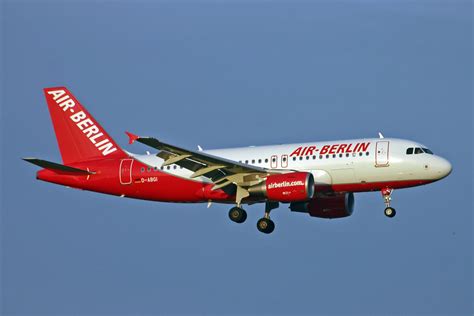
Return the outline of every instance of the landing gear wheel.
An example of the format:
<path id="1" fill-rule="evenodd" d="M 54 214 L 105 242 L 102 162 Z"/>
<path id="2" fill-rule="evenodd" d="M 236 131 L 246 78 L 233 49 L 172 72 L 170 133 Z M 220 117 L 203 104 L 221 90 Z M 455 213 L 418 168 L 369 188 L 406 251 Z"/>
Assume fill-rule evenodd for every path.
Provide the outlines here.
<path id="1" fill-rule="evenodd" d="M 247 218 L 247 214 L 245 210 L 241 208 L 237 207 L 233 207 L 229 212 L 229 217 L 232 221 L 237 223 L 241 223 L 245 222 L 246 218 Z"/>
<path id="2" fill-rule="evenodd" d="M 387 217 L 392 218 L 396 215 L 396 212 L 394 208 L 390 207 L 386 207 L 384 211 L 384 213 Z"/>
<path id="3" fill-rule="evenodd" d="M 384 213 L 387 217 L 392 218 L 396 215 L 396 213 L 395 209 L 390 206 L 391 198 L 391 196 L 394 190 L 391 188 L 387 188 L 389 187 L 382 189 L 381 192 L 384 199 L 384 202 L 386 207 L 384 211 Z"/>
<path id="4" fill-rule="evenodd" d="M 258 230 L 263 233 L 268 234 L 272 233 L 274 231 L 275 225 L 273 221 L 271 219 L 267 218 L 262 218 L 258 220 L 257 225 Z"/>

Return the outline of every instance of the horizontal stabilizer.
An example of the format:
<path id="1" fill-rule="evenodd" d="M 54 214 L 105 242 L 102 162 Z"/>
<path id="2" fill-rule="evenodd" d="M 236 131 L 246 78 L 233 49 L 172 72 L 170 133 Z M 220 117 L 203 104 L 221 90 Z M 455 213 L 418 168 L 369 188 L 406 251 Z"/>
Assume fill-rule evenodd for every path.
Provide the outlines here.
<path id="1" fill-rule="evenodd" d="M 82 174 L 87 175 L 94 174 L 94 172 L 89 172 L 91 171 L 76 168 L 56 163 L 48 161 L 35 158 L 24 158 L 22 159 L 40 167 L 51 170 L 56 171 L 75 174 Z"/>

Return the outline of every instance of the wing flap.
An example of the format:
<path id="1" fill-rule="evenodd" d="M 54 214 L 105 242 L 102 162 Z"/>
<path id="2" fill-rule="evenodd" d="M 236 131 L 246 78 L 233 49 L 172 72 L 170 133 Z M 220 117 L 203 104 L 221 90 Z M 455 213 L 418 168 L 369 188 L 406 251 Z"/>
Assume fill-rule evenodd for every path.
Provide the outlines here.
<path id="1" fill-rule="evenodd" d="M 194 178 L 205 175 L 212 172 L 222 168 L 225 168 L 225 166 L 221 165 L 213 165 L 215 166 L 210 166 L 201 168 L 194 172 L 191 176 L 191 178 Z"/>
<path id="2" fill-rule="evenodd" d="M 154 138 L 148 137 L 142 137 L 136 136 L 134 140 L 159 150 L 158 156 L 166 160 L 173 159 L 169 157 L 183 157 L 183 159 L 178 159 L 176 164 L 180 165 L 180 162 L 187 161 L 191 161 L 195 163 L 195 167 L 191 170 L 195 172 L 201 168 L 217 165 L 222 166 L 219 170 L 222 170 L 225 175 L 240 173 L 269 173 L 269 171 L 263 168 L 249 165 L 208 154 L 201 151 L 198 152 L 181 148 L 176 146 L 164 143 Z"/>
<path id="3" fill-rule="evenodd" d="M 163 164 L 163 166 L 167 166 L 173 164 L 175 164 L 180 161 L 187 158 L 191 157 L 193 155 L 185 154 L 183 155 L 177 155 L 169 157 Z"/>

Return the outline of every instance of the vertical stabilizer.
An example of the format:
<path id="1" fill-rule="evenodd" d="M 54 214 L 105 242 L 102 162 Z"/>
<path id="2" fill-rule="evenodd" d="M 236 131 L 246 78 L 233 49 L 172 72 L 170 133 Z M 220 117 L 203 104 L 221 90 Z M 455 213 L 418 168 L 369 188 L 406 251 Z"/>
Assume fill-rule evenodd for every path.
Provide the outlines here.
<path id="1" fill-rule="evenodd" d="M 71 93 L 64 87 L 57 87 L 53 88 L 45 88 L 44 91 L 59 147 L 62 158 L 64 164 L 68 164 L 81 161 L 104 158 L 120 158 L 128 156 L 125 153 Z"/>

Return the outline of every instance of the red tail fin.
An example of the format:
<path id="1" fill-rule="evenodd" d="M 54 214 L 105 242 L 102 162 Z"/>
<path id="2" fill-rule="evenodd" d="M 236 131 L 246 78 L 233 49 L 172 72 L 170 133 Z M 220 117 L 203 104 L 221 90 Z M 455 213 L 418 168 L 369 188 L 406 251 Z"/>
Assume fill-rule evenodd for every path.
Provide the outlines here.
<path id="1" fill-rule="evenodd" d="M 98 123 L 70 92 L 64 87 L 57 87 L 53 88 L 45 88 L 44 90 L 62 158 L 64 164 L 95 159 L 103 157 L 112 158 L 121 158 L 127 156 L 123 151 Z"/>

